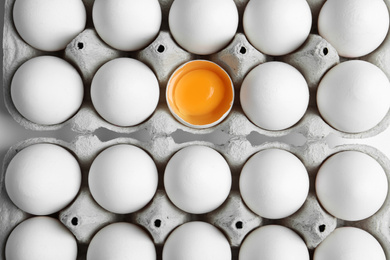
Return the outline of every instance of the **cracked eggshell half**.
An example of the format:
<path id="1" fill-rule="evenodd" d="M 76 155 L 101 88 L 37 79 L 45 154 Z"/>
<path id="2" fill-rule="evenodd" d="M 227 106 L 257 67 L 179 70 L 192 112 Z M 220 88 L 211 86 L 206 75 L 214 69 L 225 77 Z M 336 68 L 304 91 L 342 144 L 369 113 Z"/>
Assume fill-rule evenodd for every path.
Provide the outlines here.
<path id="1" fill-rule="evenodd" d="M 232 108 L 234 100 L 234 86 L 227 72 L 215 63 L 205 60 L 195 60 L 184 64 L 177 69 L 170 78 L 166 90 L 166 100 L 169 108 L 174 117 L 180 122 L 185 125 L 194 128 L 206 128 L 211 127 L 219 123 L 226 118 Z"/>

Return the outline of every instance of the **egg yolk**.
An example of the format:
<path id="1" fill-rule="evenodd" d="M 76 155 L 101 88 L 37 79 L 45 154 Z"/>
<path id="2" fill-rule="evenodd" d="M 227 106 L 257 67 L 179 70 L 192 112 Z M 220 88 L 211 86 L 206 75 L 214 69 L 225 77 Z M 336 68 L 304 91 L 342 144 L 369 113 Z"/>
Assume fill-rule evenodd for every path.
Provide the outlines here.
<path id="1" fill-rule="evenodd" d="M 214 63 L 208 61 L 198 60 L 187 63 L 177 70 L 172 76 L 168 84 L 167 91 L 167 98 L 168 104 L 173 112 L 179 117 L 189 124 L 194 125 L 206 125 L 214 123 L 224 116 L 231 108 L 233 101 L 233 87 L 230 79 L 228 75 L 224 70 Z"/>

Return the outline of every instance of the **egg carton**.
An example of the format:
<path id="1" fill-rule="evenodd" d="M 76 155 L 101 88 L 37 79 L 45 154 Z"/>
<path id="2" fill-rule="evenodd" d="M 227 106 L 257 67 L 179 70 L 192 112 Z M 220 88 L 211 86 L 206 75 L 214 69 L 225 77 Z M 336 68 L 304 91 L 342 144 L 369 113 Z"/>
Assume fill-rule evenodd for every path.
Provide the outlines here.
<path id="1" fill-rule="evenodd" d="M 172 137 L 160 137 L 148 142 L 143 142 L 130 138 L 119 138 L 104 142 L 94 135 L 79 136 L 72 144 L 53 138 L 34 138 L 19 143 L 10 148 L 5 158 L 0 179 L 0 216 L 0 242 L 2 255 L 4 259 L 4 249 L 7 238 L 14 227 L 24 220 L 33 216 L 18 209 L 10 200 L 5 189 L 4 178 L 7 167 L 14 156 L 24 148 L 37 143 L 50 143 L 59 145 L 72 153 L 79 162 L 83 177 L 81 188 L 77 196 L 71 204 L 59 212 L 51 216 L 59 219 L 74 235 L 78 243 L 79 251 L 79 260 L 84 259 L 88 245 L 95 233 L 103 227 L 111 223 L 122 221 L 133 223 L 143 227 L 150 235 L 155 244 L 160 259 L 163 245 L 170 232 L 183 223 L 196 220 L 204 221 L 212 224 L 221 230 L 226 236 L 231 246 L 233 254 L 233 259 L 237 259 L 239 248 L 246 235 L 252 230 L 263 225 L 278 224 L 291 228 L 301 236 L 312 254 L 314 250 L 335 228 L 345 226 L 354 226 L 365 230 L 372 234 L 381 244 L 389 260 L 390 254 L 390 200 L 389 193 L 381 209 L 369 218 L 359 221 L 345 221 L 335 218 L 324 210 L 316 198 L 314 187 L 315 178 L 318 170 L 323 161 L 330 156 L 341 151 L 351 150 L 363 152 L 373 157 L 383 167 L 390 185 L 390 161 L 385 155 L 375 148 L 364 145 L 343 145 L 331 148 L 324 142 L 317 142 L 298 147 L 279 142 L 270 142 L 259 145 L 252 145 L 249 141 L 242 137 L 233 138 L 223 145 L 217 145 L 210 142 L 200 141 L 187 142 L 180 144 L 175 143 Z M 303 163 L 308 171 L 310 182 L 310 188 L 308 196 L 302 207 L 291 216 L 277 220 L 262 218 L 251 211 L 244 203 L 239 193 L 238 182 L 241 170 L 246 161 L 255 153 L 270 148 L 277 148 L 286 150 L 296 155 Z M 139 211 L 131 214 L 115 214 L 105 210 L 96 203 L 89 190 L 87 181 L 89 169 L 93 161 L 100 152 L 109 147 L 118 144 L 130 144 L 142 148 L 150 154 L 157 166 L 159 175 L 159 183 L 157 192 L 151 202 Z M 167 196 L 163 186 L 163 175 L 167 163 L 174 153 L 181 149 L 191 145 L 202 145 L 210 147 L 221 153 L 228 163 L 232 173 L 232 189 L 226 201 L 218 208 L 210 213 L 197 215 L 187 213 L 174 206 Z"/>
<path id="2" fill-rule="evenodd" d="M 123 52 L 112 48 L 101 40 L 93 27 L 92 16 L 92 7 L 95 0 L 83 0 L 87 11 L 87 28 L 71 42 L 64 51 L 54 52 L 45 52 L 35 49 L 27 44 L 21 39 L 14 26 L 12 16 L 12 10 L 15 0 L 5 0 L 5 19 L 3 43 L 4 52 L 3 79 L 5 104 L 13 118 L 25 128 L 40 131 L 61 129 L 64 125 L 70 124 L 73 131 L 85 134 L 91 133 L 100 128 L 123 134 L 127 134 L 145 130 L 152 136 L 163 136 L 170 135 L 178 130 L 194 134 L 201 134 L 215 132 L 223 132 L 233 136 L 248 136 L 252 131 L 271 137 L 285 136 L 292 133 L 298 133 L 304 135 L 307 139 L 316 140 L 324 138 L 331 133 L 348 138 L 364 138 L 376 135 L 386 129 L 390 123 L 390 111 L 377 126 L 365 132 L 352 134 L 338 131 L 327 124 L 321 117 L 316 105 L 315 95 L 318 84 L 323 75 L 341 60 L 336 51 L 328 42 L 318 35 L 316 24 L 319 11 L 325 0 L 307 0 L 312 11 L 313 23 L 311 34 L 301 48 L 290 54 L 279 57 L 265 55 L 254 48 L 245 37 L 241 23 L 233 40 L 226 48 L 215 54 L 204 56 L 195 55 L 187 52 L 177 45 L 169 32 L 168 21 L 169 9 L 173 0 L 160 0 L 163 17 L 161 30 L 154 42 L 142 50 L 134 52 Z M 27 60 L 41 55 L 53 55 L 64 59 L 71 63 L 79 72 L 83 79 L 85 87 L 85 96 L 82 106 L 76 114 L 64 123 L 49 126 L 36 124 L 23 117 L 16 109 L 11 99 L 10 90 L 11 81 L 16 70 Z M 256 65 L 272 60 L 278 60 L 290 64 L 299 70 L 307 81 L 310 91 L 310 103 L 307 111 L 303 118 L 295 125 L 282 131 L 270 131 L 257 127 L 246 117 L 239 104 L 239 89 L 244 77 Z M 102 119 L 93 107 L 89 91 L 92 78 L 100 66 L 109 61 L 119 57 L 132 57 L 145 63 L 154 71 L 160 84 L 160 101 L 158 107 L 150 118 L 139 125 L 128 127 L 121 127 L 113 125 Z M 228 72 L 234 84 L 236 93 L 234 105 L 228 117 L 218 125 L 205 129 L 196 129 L 182 125 L 170 113 L 165 100 L 165 90 L 167 81 L 174 70 L 184 63 L 196 59 L 203 59 L 210 60 L 218 64 Z M 390 79 L 390 35 L 388 35 L 382 45 L 372 53 L 361 58 L 374 64 L 383 70 Z M 235 0 L 239 13 L 241 21 L 244 10 L 248 0 Z M 385 0 L 386 4 L 390 7 L 390 0 Z"/>
<path id="3" fill-rule="evenodd" d="M 332 67 L 344 60 L 328 42 L 318 35 L 316 24 L 319 11 L 326 0 L 307 0 L 312 11 L 313 23 L 312 30 L 306 42 L 296 51 L 288 55 L 277 57 L 265 55 L 254 48 L 245 37 L 241 23 L 233 40 L 227 47 L 216 54 L 201 56 L 189 53 L 176 44 L 169 32 L 168 23 L 168 13 L 173 0 L 160 0 L 163 16 L 161 31 L 153 42 L 145 49 L 135 52 L 124 52 L 111 48 L 100 39 L 93 27 L 92 18 L 92 7 L 95 0 L 83 0 L 87 11 L 87 28 L 72 41 L 63 52 L 45 52 L 32 48 L 21 39 L 13 24 L 12 11 L 15 0 L 5 0 L 4 36 L 3 41 L 3 88 L 6 107 L 14 119 L 25 128 L 38 131 L 56 130 L 68 125 L 77 133 L 84 134 L 71 143 L 51 138 L 30 139 L 11 147 L 5 158 L 0 179 L 0 234 L 1 258 L 4 258 L 4 248 L 8 235 L 17 224 L 32 216 L 18 209 L 10 200 L 4 188 L 4 177 L 7 166 L 15 154 L 23 148 L 36 143 L 55 143 L 71 151 L 78 160 L 83 172 L 82 188 L 72 204 L 53 216 L 59 219 L 75 236 L 79 245 L 79 259 L 84 259 L 88 243 L 98 230 L 109 223 L 124 221 L 135 223 L 144 227 L 152 237 L 161 258 L 162 245 L 169 234 L 175 227 L 188 221 L 199 220 L 211 223 L 224 232 L 232 247 L 233 259 L 237 259 L 239 247 L 245 236 L 256 227 L 274 223 L 293 228 L 304 240 L 311 253 L 321 241 L 338 226 L 355 226 L 366 230 L 375 236 L 384 248 L 387 258 L 390 259 L 390 204 L 388 195 L 384 205 L 375 215 L 363 221 L 353 222 L 342 221 L 331 216 L 321 207 L 315 195 L 314 180 L 319 166 L 329 156 L 342 150 L 358 150 L 371 155 L 383 166 L 389 181 L 390 167 L 389 159 L 375 148 L 361 145 L 345 145 L 332 148 L 325 143 L 325 137 L 332 133 L 345 138 L 364 138 L 377 135 L 390 125 L 390 111 L 379 125 L 365 132 L 354 134 L 341 132 L 331 127 L 322 119 L 316 106 L 315 93 L 322 76 Z M 68 60 L 79 72 L 85 84 L 85 96 L 82 106 L 76 114 L 64 123 L 48 126 L 36 124 L 26 119 L 15 109 L 10 94 L 10 85 L 15 72 L 26 60 L 43 55 L 52 55 Z M 268 148 L 281 148 L 292 152 L 302 160 L 310 175 L 310 191 L 304 206 L 292 216 L 279 220 L 271 220 L 260 217 L 249 210 L 241 198 L 238 189 L 239 173 L 247 159 L 256 152 Z M 101 208 L 93 199 L 89 191 L 86 178 L 90 165 L 98 153 L 109 146 L 122 143 L 131 144 L 141 147 L 151 155 L 159 170 L 159 188 L 152 202 L 140 211 L 126 215 L 113 214 Z M 308 109 L 303 118 L 291 128 L 280 131 L 270 131 L 257 127 L 245 115 L 240 106 L 239 97 L 240 86 L 246 74 L 257 65 L 272 60 L 283 61 L 297 68 L 304 75 L 310 90 L 310 101 Z M 91 102 L 89 91 L 92 78 L 100 66 L 117 57 L 130 57 L 142 61 L 154 71 L 160 84 L 160 100 L 157 108 L 151 117 L 137 126 L 121 127 L 110 124 L 98 115 Z M 179 149 L 196 144 L 205 145 L 217 150 L 225 157 L 232 171 L 233 182 L 232 191 L 224 204 L 210 214 L 196 215 L 185 213 L 172 204 L 164 191 L 162 177 L 167 161 Z M 234 106 L 226 119 L 216 126 L 205 129 L 195 129 L 182 125 L 171 115 L 165 100 L 165 89 L 168 79 L 175 69 L 184 63 L 195 59 L 204 59 L 213 61 L 225 69 L 232 79 L 236 92 Z M 360 58 L 376 65 L 390 78 L 390 34 L 380 47 L 368 55 Z M 194 134 L 207 134 L 228 136 L 225 143 L 194 141 L 179 142 L 172 137 L 178 131 Z M 121 134 L 146 132 L 150 140 L 144 141 L 128 138 L 119 138 L 105 142 L 100 141 L 93 133 L 100 129 L 105 129 Z M 250 136 L 253 132 L 277 140 L 289 135 L 299 135 L 304 137 L 306 143 L 295 146 L 280 142 L 250 143 Z M 242 22 L 242 16 L 248 0 L 235 0 Z M 390 0 L 384 1 L 390 9 Z"/>

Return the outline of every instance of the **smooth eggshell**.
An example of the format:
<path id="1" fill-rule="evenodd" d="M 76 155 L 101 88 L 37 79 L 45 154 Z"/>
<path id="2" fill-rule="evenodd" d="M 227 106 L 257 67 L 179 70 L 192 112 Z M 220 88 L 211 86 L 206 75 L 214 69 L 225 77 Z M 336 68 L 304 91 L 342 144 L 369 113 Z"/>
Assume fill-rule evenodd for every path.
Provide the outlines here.
<path id="1" fill-rule="evenodd" d="M 81 78 L 76 69 L 67 62 L 62 59 L 52 56 L 40 56 L 29 60 L 20 66 L 13 77 L 11 85 L 11 96 L 13 103 L 20 114 L 28 120 L 37 124 L 48 125 L 60 124 L 67 120 L 75 114 L 81 106 L 84 95 L 84 86 Z"/>
<path id="2" fill-rule="evenodd" d="M 108 225 L 99 231 L 93 238 L 88 247 L 86 260 L 91 260 L 125 259 L 144 260 L 156 260 L 156 249 L 149 235 L 139 227 L 133 224 L 121 222 Z"/>
<path id="3" fill-rule="evenodd" d="M 237 8 L 233 0 L 215 0 L 211 1 L 207 0 L 175 0 L 172 4 L 169 14 L 169 25 L 172 35 L 179 45 L 188 51 L 195 54 L 206 55 L 214 53 L 225 47 L 233 38 L 237 30 L 239 19 Z"/>
<path id="4" fill-rule="evenodd" d="M 230 169 L 225 159 L 216 151 L 211 148 L 204 146 L 189 146 L 176 153 L 169 161 L 166 167 L 164 177 L 164 183 L 167 194 L 170 200 L 179 208 L 187 212 L 195 214 L 201 214 L 209 212 L 220 206 L 226 199 L 230 191 L 232 179 Z"/>
<path id="5" fill-rule="evenodd" d="M 316 249 L 314 253 L 314 260 L 367 260 L 367 259 L 374 260 L 385 260 L 386 258 L 385 254 L 381 246 L 378 242 L 372 235 L 365 231 L 354 227 L 342 227 L 333 231 Z"/>
<path id="6" fill-rule="evenodd" d="M 349 133 L 357 133 L 367 131 L 374 127 L 381 122 L 388 112 L 390 108 L 390 83 L 383 71 L 374 65 L 368 62 L 356 60 L 350 60 L 337 65 L 325 74 L 319 85 L 317 93 L 317 105 L 320 113 L 327 123 L 338 130 Z"/>
<path id="7" fill-rule="evenodd" d="M 309 260 L 309 252 L 304 242 L 300 237 L 300 236 L 293 231 L 285 227 L 276 225 L 268 225 L 256 229 L 249 234 L 242 243 L 239 253 L 239 260 L 256 260 L 260 259 L 269 260 L 279 260 L 290 259 Z"/>
<path id="8" fill-rule="evenodd" d="M 182 225 L 175 229 L 169 236 L 164 245 L 162 260 L 194 260 L 198 259 L 207 260 L 231 260 L 231 251 L 230 246 L 226 238 L 220 230 L 208 223 L 197 221 L 189 222 Z"/>
<path id="9" fill-rule="evenodd" d="M 81 172 L 79 164 L 72 154 L 58 145 L 42 143 L 29 146 L 25 148 L 15 155 L 8 166 L 5 176 L 5 186 L 8 194 L 13 203 L 22 210 L 35 215 L 48 215 L 57 212 L 69 204 L 75 197 L 80 189 L 81 181 Z"/>
<path id="10" fill-rule="evenodd" d="M 87 14 L 83 2 L 80 0 L 16 0 L 13 10 L 13 20 L 16 28 L 21 37 L 29 44 L 33 47 L 45 51 L 57 51 L 65 49 L 68 44 L 80 33 L 85 29 Z"/>
<path id="11" fill-rule="evenodd" d="M 309 188 L 309 177 L 305 167 L 299 159 L 291 153 L 280 149 L 268 149 L 259 152 L 252 156 L 245 164 L 241 172 L 239 183 L 240 192 L 243 199 L 249 208 L 257 214 L 263 217 L 273 219 L 283 218 L 289 216 L 298 210 L 304 203 L 308 194 Z"/>
<path id="12" fill-rule="evenodd" d="M 388 190 L 388 182 L 386 174 L 380 164 L 372 157 L 361 152 L 355 151 L 345 151 L 336 154 L 327 159 L 322 165 L 319 170 L 316 179 L 316 194 L 322 206 L 330 213 L 338 218 L 346 220 L 355 221 L 364 219 L 372 215 L 378 211 L 383 204 L 387 196 Z"/>
<path id="13" fill-rule="evenodd" d="M 77 257 L 77 245 L 76 240 L 70 231 L 57 220 L 49 217 L 35 217 L 26 220 L 17 226 L 11 233 L 6 243 L 5 252 L 5 258 L 11 260 L 75 260 Z"/>
<path id="14" fill-rule="evenodd" d="M 310 8 L 306 0 L 250 0 L 246 6 L 243 19 L 243 25 L 245 34 L 252 45 L 260 51 L 266 54 L 278 56 L 287 54 L 295 50 L 303 44 L 310 33 L 312 21 L 311 12 Z"/>
<path id="15" fill-rule="evenodd" d="M 151 157 L 144 150 L 132 145 L 121 144 L 110 147 L 106 149 L 97 156 L 93 162 L 90 168 L 88 180 L 91 193 L 94 199 L 104 208 L 112 212 L 119 214 L 125 214 L 134 212 L 145 206 L 153 197 L 156 191 L 158 182 L 158 174 L 156 166 Z"/>
<path id="16" fill-rule="evenodd" d="M 318 20 L 318 26 L 319 34 L 329 42 L 337 51 L 340 56 L 351 58 L 363 56 L 373 51 L 382 43 L 386 36 L 389 28 L 389 12 L 385 3 L 383 0 L 327 0 L 324 4 L 320 12 Z"/>
<path id="17" fill-rule="evenodd" d="M 267 130 L 282 130 L 290 127 L 297 123 L 303 116 L 307 109 L 309 101 L 309 91 L 307 83 L 301 73 L 296 69 L 290 65 L 280 62 L 267 62 L 256 67 L 248 73 L 243 82 L 241 87 L 240 96 L 241 105 L 246 116 L 256 125 Z"/>
<path id="18" fill-rule="evenodd" d="M 158 80 L 152 70 L 140 61 L 130 58 L 117 58 L 106 63 L 97 71 L 93 78 L 91 86 L 91 97 L 94 107 L 101 116 L 107 121 L 115 125 L 122 126 L 131 126 L 139 124 L 148 118 L 154 111 L 158 104 L 160 92 Z"/>
<path id="19" fill-rule="evenodd" d="M 158 0 L 108 0 L 95 0 L 93 8 L 93 22 L 96 30 L 100 37 L 108 44 L 117 49 L 125 51 L 135 51 L 145 47 L 153 41 L 159 32 L 162 20 L 162 15 L 160 5 Z"/>

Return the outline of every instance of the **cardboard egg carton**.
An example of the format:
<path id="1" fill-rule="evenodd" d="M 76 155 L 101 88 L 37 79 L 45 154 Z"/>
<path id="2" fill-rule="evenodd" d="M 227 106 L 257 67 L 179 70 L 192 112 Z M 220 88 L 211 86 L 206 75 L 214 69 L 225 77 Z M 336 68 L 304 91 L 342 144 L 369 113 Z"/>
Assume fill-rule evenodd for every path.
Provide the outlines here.
<path id="1" fill-rule="evenodd" d="M 71 151 L 78 160 L 83 172 L 82 188 L 73 203 L 55 215 L 75 236 L 79 245 L 79 259 L 84 259 L 88 243 L 96 232 L 105 225 L 119 221 L 127 221 L 141 225 L 148 231 L 160 252 L 165 239 L 174 228 L 187 221 L 200 220 L 213 224 L 225 233 L 233 250 L 233 259 L 237 259 L 238 248 L 247 234 L 256 227 L 273 223 L 283 225 L 293 229 L 303 238 L 312 253 L 318 244 L 338 226 L 355 226 L 365 229 L 376 237 L 390 259 L 390 204 L 388 195 L 385 204 L 374 216 L 359 222 L 344 222 L 328 214 L 317 201 L 314 189 L 315 176 L 321 163 L 332 154 L 346 150 L 358 150 L 371 155 L 383 166 L 389 181 L 390 167 L 389 159 L 375 148 L 361 145 L 345 145 L 332 148 L 325 143 L 325 138 L 331 133 L 348 138 L 364 138 L 376 135 L 386 129 L 390 123 L 390 111 L 382 122 L 372 129 L 362 133 L 352 134 L 340 132 L 327 124 L 321 117 L 316 106 L 315 93 L 322 76 L 332 67 L 345 59 L 339 57 L 334 48 L 317 33 L 316 24 L 319 11 L 325 0 L 307 0 L 312 10 L 313 22 L 312 32 L 303 46 L 291 54 L 279 57 L 267 56 L 255 49 L 247 40 L 242 29 L 242 16 L 248 0 L 235 0 L 240 16 L 240 23 L 237 34 L 228 46 L 216 54 L 201 56 L 189 53 L 176 44 L 169 32 L 168 15 L 172 0 L 159 0 L 164 15 L 161 31 L 155 40 L 145 49 L 135 52 L 124 52 L 111 48 L 100 39 L 93 27 L 92 16 L 93 0 L 83 0 L 87 11 L 87 28 L 70 43 L 65 50 L 53 53 L 36 50 L 24 42 L 15 30 L 12 18 L 12 10 L 15 0 L 5 0 L 5 10 L 3 48 L 3 88 L 6 107 L 14 119 L 25 128 L 38 131 L 55 130 L 70 124 L 73 131 L 83 134 L 72 143 L 50 138 L 39 138 L 27 140 L 11 147 L 5 158 L 0 178 L 0 238 L 1 258 L 4 258 L 4 248 L 8 235 L 17 224 L 32 216 L 18 209 L 10 200 L 5 190 L 4 179 L 7 166 L 16 153 L 29 145 L 45 142 L 57 144 Z M 65 59 L 79 71 L 85 86 L 85 97 L 80 110 L 71 118 L 62 124 L 47 126 L 36 124 L 25 119 L 14 107 L 10 94 L 10 85 L 15 72 L 26 60 L 43 55 L 52 55 Z M 268 148 L 279 148 L 287 150 L 299 157 L 307 168 L 310 178 L 310 190 L 308 198 L 302 208 L 292 216 L 279 220 L 264 219 L 250 211 L 240 197 L 238 186 L 239 174 L 246 160 L 256 152 Z M 88 189 L 87 176 L 91 163 L 98 153 L 110 146 L 123 143 L 136 145 L 147 151 L 153 158 L 159 170 L 159 188 L 153 200 L 144 208 L 132 214 L 122 215 L 110 213 L 99 206 L 93 199 Z M 239 104 L 239 94 L 240 86 L 246 74 L 257 65 L 272 60 L 283 61 L 295 67 L 304 75 L 310 90 L 310 104 L 304 117 L 293 127 L 280 131 L 270 131 L 259 128 L 246 117 Z M 145 63 L 155 72 L 160 84 L 160 101 L 156 110 L 150 118 L 137 126 L 123 127 L 112 125 L 99 116 L 93 107 L 89 93 L 91 81 L 98 68 L 107 62 L 118 57 L 132 57 Z M 170 76 L 178 66 L 193 59 L 204 59 L 214 61 L 227 71 L 235 85 L 235 103 L 228 117 L 218 125 L 205 129 L 195 129 L 182 125 L 170 113 L 165 100 L 165 87 Z M 201 215 L 188 214 L 175 207 L 168 198 L 163 188 L 163 175 L 166 164 L 174 153 L 184 147 L 195 144 L 206 145 L 219 151 L 226 159 L 232 171 L 232 191 L 225 203 L 213 212 Z M 372 53 L 361 58 L 378 66 L 390 79 L 390 34 L 382 45 Z M 225 143 L 194 141 L 177 142 L 173 136 L 178 131 L 200 135 L 207 134 L 228 136 Z M 150 140 L 144 141 L 128 138 L 119 138 L 105 142 L 100 141 L 93 133 L 102 128 L 115 132 L 120 135 L 145 131 Z M 250 137 L 253 133 L 279 140 L 288 135 L 295 135 L 305 138 L 304 144 L 291 145 L 280 142 L 251 142 Z M 384 0 L 389 8 L 390 0 Z"/>
<path id="2" fill-rule="evenodd" d="M 321 78 L 330 68 L 339 63 L 340 59 L 336 51 L 330 44 L 317 34 L 316 23 L 319 11 L 325 0 L 308 0 L 312 12 L 313 22 L 312 31 L 306 42 L 296 51 L 288 55 L 277 57 L 267 56 L 257 50 L 249 43 L 244 34 L 241 21 L 236 35 L 230 44 L 224 49 L 217 53 L 206 56 L 200 56 L 189 53 L 176 44 L 169 32 L 168 21 L 169 8 L 173 0 L 160 0 L 163 16 L 161 31 L 155 40 L 145 49 L 135 52 L 123 52 L 112 48 L 102 41 L 93 27 L 92 16 L 92 8 L 94 0 L 84 0 L 87 12 L 87 28 L 72 41 L 64 51 L 54 52 L 44 52 L 34 49 L 22 40 L 15 29 L 12 18 L 12 8 L 15 0 L 5 0 L 5 20 L 3 45 L 4 51 L 4 94 L 6 107 L 15 120 L 28 129 L 41 131 L 58 129 L 67 124 L 71 125 L 72 130 L 82 134 L 92 133 L 101 127 L 119 133 L 127 134 L 143 130 L 148 131 L 151 136 L 161 136 L 170 135 L 178 129 L 189 133 L 198 134 L 217 132 L 223 132 L 233 136 L 247 136 L 253 132 L 272 137 L 284 136 L 293 133 L 299 133 L 311 140 L 321 139 L 332 133 L 343 137 L 356 138 L 363 138 L 373 136 L 383 131 L 390 123 L 390 111 L 382 121 L 375 127 L 365 132 L 352 134 L 340 132 L 327 124 L 321 117 L 317 109 L 315 97 L 316 89 Z M 34 57 L 43 55 L 55 55 L 68 61 L 78 70 L 84 82 L 85 88 L 84 102 L 79 110 L 72 118 L 61 124 L 47 126 L 34 123 L 26 119 L 16 110 L 10 95 L 10 85 L 15 71 L 26 61 Z M 299 70 L 307 81 L 310 91 L 310 103 L 307 111 L 303 118 L 295 125 L 290 128 L 280 131 L 271 131 L 260 128 L 252 123 L 244 114 L 239 103 L 239 92 L 241 83 L 248 72 L 257 65 L 272 60 L 279 60 L 290 64 Z M 132 57 L 145 63 L 155 72 L 160 84 L 160 101 L 158 107 L 150 118 L 139 125 L 127 127 L 120 127 L 111 124 L 98 115 L 92 104 L 89 92 L 91 81 L 96 71 L 105 63 L 119 57 Z M 218 125 L 207 129 L 195 129 L 180 124 L 170 113 L 165 100 L 165 90 L 168 79 L 175 69 L 184 63 L 194 59 L 204 59 L 213 61 L 225 69 L 231 77 L 235 87 L 235 103 L 228 117 Z M 390 79 L 390 34 L 376 51 L 360 59 L 366 60 L 378 66 Z M 248 0 L 235 0 L 242 22 L 242 16 Z M 390 6 L 390 0 L 385 0 L 386 4 Z"/>
<path id="3" fill-rule="evenodd" d="M 335 153 L 348 150 L 361 151 L 375 158 L 383 168 L 390 183 L 390 160 L 382 153 L 373 147 L 362 145 L 343 145 L 331 148 L 325 142 L 319 142 L 297 146 L 290 145 L 279 142 L 270 142 L 259 145 L 253 145 L 243 137 L 237 137 L 222 145 L 217 145 L 210 142 L 195 141 L 178 144 L 169 136 L 161 137 L 145 142 L 130 138 L 119 138 L 104 142 L 100 141 L 96 135 L 79 136 L 74 142 L 69 143 L 53 138 L 37 138 L 24 141 L 10 148 L 5 158 L 0 181 L 0 195 L 2 199 L 0 203 L 0 242 L 2 253 L 8 236 L 14 227 L 24 220 L 33 216 L 18 209 L 10 200 L 6 192 L 4 184 L 4 178 L 8 164 L 19 151 L 28 146 L 39 143 L 51 143 L 59 145 L 71 152 L 79 162 L 82 171 L 83 179 L 80 191 L 74 201 L 68 206 L 52 216 L 59 219 L 74 235 L 79 245 L 79 259 L 84 259 L 88 245 L 95 233 L 108 224 L 121 221 L 125 221 L 142 226 L 150 235 L 160 255 L 165 240 L 176 227 L 188 221 L 199 220 L 210 223 L 219 228 L 226 236 L 232 248 L 233 259 L 237 259 L 237 254 L 242 241 L 249 232 L 258 227 L 269 224 L 276 224 L 285 226 L 292 229 L 302 237 L 311 253 L 335 228 L 343 226 L 353 226 L 361 228 L 369 232 L 379 241 L 388 257 L 390 257 L 390 199 L 389 193 L 381 209 L 369 218 L 359 221 L 345 221 L 335 218 L 324 210 L 318 201 L 315 194 L 314 185 L 317 172 L 322 162 Z M 277 148 L 286 150 L 297 156 L 303 163 L 308 171 L 310 182 L 310 190 L 305 203 L 297 212 L 290 216 L 279 220 L 273 220 L 260 217 L 251 211 L 245 204 L 240 195 L 238 186 L 240 173 L 246 161 L 255 153 L 270 148 Z M 104 209 L 95 202 L 89 190 L 87 181 L 89 169 L 93 161 L 100 152 L 107 148 L 117 144 L 130 144 L 141 148 L 150 154 L 157 166 L 159 175 L 159 183 L 157 192 L 151 202 L 139 211 L 129 214 L 114 214 Z M 210 213 L 198 215 L 186 213 L 175 206 L 169 199 L 163 188 L 163 176 L 166 165 L 170 158 L 179 150 L 190 145 L 202 145 L 210 147 L 221 153 L 228 163 L 232 173 L 232 187 L 230 195 L 220 207 Z"/>

